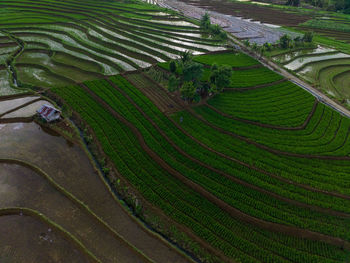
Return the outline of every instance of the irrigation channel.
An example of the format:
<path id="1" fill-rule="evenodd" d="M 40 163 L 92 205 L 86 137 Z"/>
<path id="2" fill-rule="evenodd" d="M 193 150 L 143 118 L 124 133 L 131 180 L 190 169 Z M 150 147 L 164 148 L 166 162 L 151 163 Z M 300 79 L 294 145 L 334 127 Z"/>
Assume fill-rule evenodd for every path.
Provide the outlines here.
<path id="1" fill-rule="evenodd" d="M 113 195 L 81 146 L 66 139 L 52 130 L 44 128 L 34 122 L 16 122 L 16 118 L 12 119 L 15 123 L 5 122 L 0 117 L 0 262 L 23 262 L 24 257 L 26 262 L 170 262 L 192 262 L 190 260 L 160 237 L 146 228 L 130 215 L 126 209 Z M 11 100 L 22 105 L 38 99 L 37 97 L 24 97 Z M 9 101 L 0 101 L 0 105 Z M 14 230 L 9 234 L 9 228 Z"/>

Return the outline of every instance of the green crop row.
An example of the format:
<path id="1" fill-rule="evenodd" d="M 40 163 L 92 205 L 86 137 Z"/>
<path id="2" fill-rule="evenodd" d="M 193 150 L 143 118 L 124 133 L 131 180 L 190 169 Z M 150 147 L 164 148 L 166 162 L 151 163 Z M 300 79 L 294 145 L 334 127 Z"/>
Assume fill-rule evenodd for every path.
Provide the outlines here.
<path id="1" fill-rule="evenodd" d="M 190 134 L 203 143 L 215 150 L 226 155 L 230 158 L 235 158 L 256 166 L 269 172 L 286 178 L 295 182 L 301 183 L 312 186 L 319 189 L 349 194 L 348 184 L 344 184 L 344 176 L 349 170 L 349 161 L 340 161 L 315 159 L 306 158 L 290 157 L 269 152 L 254 145 L 246 142 L 234 136 L 224 134 L 217 130 L 209 126 L 189 113 L 184 111 L 173 115 L 175 121 L 179 122 L 179 118 L 182 117 L 181 126 Z"/>
<path id="2" fill-rule="evenodd" d="M 252 66 L 259 65 L 259 62 L 251 57 L 243 53 L 239 53 L 229 52 L 228 53 L 224 53 L 212 54 L 196 56 L 193 60 L 200 63 L 207 65 L 211 65 L 215 64 L 222 65 L 227 65 L 233 67 L 247 67 Z"/>
<path id="3" fill-rule="evenodd" d="M 174 130 L 170 128 L 172 127 L 171 123 L 165 121 L 168 119 L 164 118 L 164 116 L 160 111 L 155 108 L 153 104 L 138 91 L 129 84 L 125 83 L 120 77 L 113 78 L 113 80 L 120 86 L 118 87 L 123 87 L 123 90 L 128 93 L 128 95 L 132 97 L 135 102 L 137 102 L 141 108 L 147 112 L 148 116 L 153 116 L 152 120 L 158 123 L 159 122 L 163 122 L 164 131 L 169 131 L 170 129 L 170 133 L 176 133 L 176 127 Z M 195 145 L 190 145 L 187 149 L 189 153 L 193 153 L 188 149 L 192 149 L 195 148 Z M 118 82 L 115 78 L 119 78 Z M 198 153 L 194 153 L 195 155 L 196 157 Z M 144 101 L 143 101 L 139 98 L 141 97 Z M 204 173 L 203 169 L 202 168 L 202 173 Z M 108 87 L 104 87 L 104 91 L 106 88 Z"/>
<path id="4" fill-rule="evenodd" d="M 226 92 L 222 94 L 219 94 L 209 100 L 208 103 L 222 112 L 240 118 L 267 124 L 290 127 L 302 125 L 310 112 L 314 102 L 314 98 L 309 94 L 295 85 L 289 82 L 285 82 L 278 84 L 262 88 L 240 92 Z"/>
<path id="5" fill-rule="evenodd" d="M 281 130 L 262 127 L 257 125 L 249 124 L 224 117 L 213 110 L 205 106 L 197 107 L 196 112 L 214 125 L 221 128 L 246 137 L 275 149 L 283 151 L 304 154 L 310 154 L 317 155 L 321 154 L 338 155 L 347 155 L 350 151 L 348 142 L 346 141 L 350 124 L 350 120 L 343 118 L 337 113 L 322 104 L 318 104 L 315 113 L 306 127 L 301 130 Z M 279 108 L 273 105 L 269 108 L 272 112 Z M 280 114 L 280 117 L 288 118 L 288 112 L 284 114 Z M 302 104 L 302 97 L 298 100 Z M 333 152 L 334 148 L 338 151 Z M 264 112 L 269 114 L 269 111 Z"/>
<path id="6" fill-rule="evenodd" d="M 173 123 L 162 114 L 155 106 L 151 104 L 153 111 L 146 113 L 150 116 L 157 116 L 157 118 L 152 118 L 163 131 L 166 132 L 167 136 L 180 147 L 183 151 L 188 153 L 204 163 L 208 164 L 218 170 L 220 170 L 230 174 L 233 176 L 241 176 L 240 178 L 253 184 L 293 199 L 327 208 L 332 207 L 341 211 L 350 211 L 344 201 L 345 200 L 336 199 L 329 197 L 325 198 L 324 196 L 297 188 L 289 185 L 288 187 L 289 191 L 286 191 L 287 187 L 285 183 L 276 180 L 267 175 L 253 171 L 219 156 L 205 149 L 193 141 L 175 127 Z M 300 164 L 300 159 L 294 164 L 291 158 L 283 159 L 283 163 L 279 158 L 277 161 L 274 155 L 269 156 L 281 165 L 281 170 L 288 173 L 284 176 L 289 176 L 290 179 L 293 178 L 298 182 L 298 177 L 294 174 L 298 174 L 302 171 L 304 164 Z M 273 165 L 268 167 L 268 170 L 275 172 L 279 172 L 279 166 L 277 166 L 272 162 L 266 162 Z M 310 167 L 310 171 L 315 171 L 321 175 L 322 170 L 314 167 Z M 250 162 L 250 155 L 246 156 L 242 160 Z M 147 104 L 142 106 L 143 111 L 147 111 Z M 179 112 L 177 120 L 181 118 L 181 114 Z M 306 175 L 310 176 L 307 170 Z M 141 82 L 139 85 L 145 86 Z M 287 172 L 291 169 L 290 174 Z"/>
<path id="7" fill-rule="evenodd" d="M 135 111 L 134 106 L 127 101 L 124 97 L 104 81 L 87 82 L 88 87 L 109 104 L 113 109 L 121 114 L 141 131 L 146 142 L 165 161 L 189 179 L 205 188 L 214 195 L 220 198 L 229 204 L 248 214 L 270 221 L 278 223 L 287 223 L 301 227 L 312 229 L 312 225 L 317 226 L 314 230 L 316 231 L 322 228 L 327 229 L 327 225 L 331 226 L 331 222 L 336 219 L 327 218 L 324 214 L 317 215 L 317 213 L 302 209 L 298 207 L 294 207 L 263 194 L 257 192 L 232 182 L 222 176 L 210 171 L 206 171 L 204 167 L 192 162 L 177 152 L 157 131 L 142 115 L 140 112 Z M 114 77 L 114 80 L 118 86 L 126 85 Z M 340 229 L 338 234 L 345 232 L 341 228 L 338 221 L 336 229 Z M 327 233 L 332 235 L 335 234 L 333 226 Z M 258 200 L 264 200 L 263 202 Z"/>
<path id="8" fill-rule="evenodd" d="M 118 169 L 125 176 L 152 202 L 162 208 L 164 212 L 168 214 L 177 221 L 189 227 L 198 235 L 223 251 L 227 255 L 249 262 L 254 262 L 258 259 L 265 261 L 269 259 L 283 262 L 282 258 L 267 252 L 263 249 L 273 249 L 278 253 L 288 254 L 296 262 L 302 262 L 301 260 L 308 262 L 333 262 L 324 258 L 295 250 L 280 243 L 269 243 L 267 238 L 257 233 L 252 237 L 253 228 L 240 224 L 227 215 L 197 194 L 187 189 L 184 185 L 165 173 L 160 171 L 157 165 L 153 164 L 140 148 L 128 129 L 114 118 L 82 90 L 76 87 L 70 87 L 62 89 L 54 89 L 60 95 L 82 115 L 94 129 L 106 152 L 115 162 Z M 316 241 L 313 245 L 315 251 L 322 251 Z M 339 256 L 339 251 L 336 250 L 330 254 Z M 223 226 L 229 224 L 229 229 Z M 248 238 L 256 241 L 249 241 Z M 239 232 L 240 237 L 236 237 Z M 251 257 L 245 254 L 249 253 Z"/>

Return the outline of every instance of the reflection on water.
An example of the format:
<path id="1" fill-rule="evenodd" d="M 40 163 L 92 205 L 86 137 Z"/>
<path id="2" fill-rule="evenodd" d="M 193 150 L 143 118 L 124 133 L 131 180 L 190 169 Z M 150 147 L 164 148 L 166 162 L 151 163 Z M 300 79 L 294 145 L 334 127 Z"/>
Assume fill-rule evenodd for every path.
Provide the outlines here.
<path id="1" fill-rule="evenodd" d="M 24 127 L 23 123 L 17 123 L 19 124 L 15 124 L 13 127 L 13 130 L 18 130 L 23 128 Z"/>

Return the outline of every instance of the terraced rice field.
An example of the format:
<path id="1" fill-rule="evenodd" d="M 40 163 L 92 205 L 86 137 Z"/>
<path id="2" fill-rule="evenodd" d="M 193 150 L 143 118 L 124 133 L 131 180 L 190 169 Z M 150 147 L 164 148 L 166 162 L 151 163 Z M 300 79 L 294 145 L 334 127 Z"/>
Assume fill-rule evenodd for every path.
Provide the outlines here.
<path id="1" fill-rule="evenodd" d="M 272 57 L 275 61 L 282 64 L 286 68 L 295 72 L 303 78 L 312 83 L 330 96 L 349 106 L 350 98 L 350 88 L 349 84 L 350 74 L 350 55 L 342 53 L 330 48 L 318 46 L 316 49 L 305 49 L 298 51 L 285 53 Z"/>
<path id="2" fill-rule="evenodd" d="M 310 94 L 291 83 L 280 79 L 278 83 L 272 78 L 268 82 L 262 73 L 245 85 L 256 85 L 251 89 L 230 89 L 210 99 L 200 106 L 181 108 L 182 103 L 164 90 L 158 98 L 154 94 L 163 87 L 154 82 L 152 87 L 144 73 L 119 75 L 101 80 L 89 81 L 79 85 L 50 89 L 57 94 L 92 127 L 105 152 L 113 162 L 116 168 L 145 198 L 149 203 L 158 207 L 175 222 L 185 226 L 188 232 L 196 235 L 205 244 L 209 244 L 214 254 L 223 262 L 234 260 L 245 262 L 344 262 L 349 255 L 350 234 L 348 230 L 350 223 L 348 179 L 350 145 L 348 140 L 350 121 L 314 99 Z M 234 73 L 248 71 L 253 62 L 239 55 L 240 63 L 236 61 Z M 164 101 L 172 101 L 178 110 L 166 113 L 158 106 L 160 98 Z M 194 59 L 209 64 L 212 60 L 208 55 Z"/>
<path id="3" fill-rule="evenodd" d="M 196 54 L 224 49 L 217 40 L 202 37 L 199 26 L 167 10 L 141 3 L 131 4 L 117 3 L 106 3 L 102 5 L 96 5 L 94 1 L 88 1 L 82 6 L 79 1 L 32 1 L 11 1 L 1 1 L 0 7 L 3 12 L 0 15 L 0 70 L 3 94 L 7 91 L 10 85 L 16 86 L 7 67 L 11 65 L 16 73 L 18 85 L 25 87 L 32 86 L 38 88 L 46 88 L 54 86 L 63 86 L 98 78 L 104 75 L 112 75 L 122 72 L 147 67 L 155 63 L 179 57 L 182 52 L 190 51 Z"/>
<path id="4" fill-rule="evenodd" d="M 249 262 L 342 263 L 350 260 L 350 145 L 349 141 L 350 121 L 318 101 L 308 93 L 251 58 L 238 52 L 208 52 L 224 50 L 223 44 L 214 39 L 203 37 L 198 25 L 171 11 L 139 2 L 105 2 L 66 0 L 8 0 L 0 2 L 0 24 L 1 92 L 9 96 L 0 98 L 0 261 L 20 262 L 25 254 L 28 262 L 48 261 L 62 262 L 145 262 L 150 263 L 179 262 Z M 167 74 L 170 59 L 176 59 L 187 49 L 198 55 L 193 59 L 205 66 L 203 81 L 209 76 L 209 68 L 214 63 L 230 65 L 233 70 L 231 85 L 221 93 L 193 105 L 185 103 L 154 80 L 144 68 L 151 66 Z M 105 178 L 83 146 L 31 121 L 32 112 L 42 103 L 56 103 L 38 93 L 11 95 L 12 91 L 23 92 L 30 88 L 39 91 L 56 101 L 84 131 L 86 142 L 100 150 L 101 155 L 95 161 L 110 164 Z M 180 233 L 173 241 L 186 248 L 181 251 L 136 220 L 110 190 L 118 188 L 120 181 L 125 182 L 136 203 L 152 210 Z M 319 48 L 279 56 L 279 62 L 288 65 L 296 59 L 304 59 L 295 67 L 302 72 L 310 65 L 342 61 L 344 65 L 320 67 L 319 73 L 332 68 L 334 85 L 348 85 L 347 64 L 350 59 L 330 49 Z M 1 226 L 12 227 L 20 225 L 9 240 Z M 24 240 L 15 242 L 23 230 Z"/>

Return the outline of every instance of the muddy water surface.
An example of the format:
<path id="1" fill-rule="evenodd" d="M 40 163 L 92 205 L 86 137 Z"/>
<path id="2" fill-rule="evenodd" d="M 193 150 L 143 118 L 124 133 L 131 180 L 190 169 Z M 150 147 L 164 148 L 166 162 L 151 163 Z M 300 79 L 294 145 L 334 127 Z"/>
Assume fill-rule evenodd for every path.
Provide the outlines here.
<path id="1" fill-rule="evenodd" d="M 103 262 L 116 262 L 116 261 L 132 263 L 137 262 L 144 262 L 122 242 L 113 236 L 109 230 L 97 222 L 88 212 L 72 201 L 54 187 L 41 175 L 25 167 L 11 164 L 0 164 L 0 183 L 1 187 L 0 196 L 0 208 L 15 207 L 23 207 L 32 209 L 43 214 L 48 218 L 62 227 L 78 239 L 90 251 L 99 259 Z M 39 255 L 41 251 L 36 251 Z"/>
<path id="2" fill-rule="evenodd" d="M 148 233 L 139 225 L 135 223 L 120 205 L 116 202 L 91 164 L 89 159 L 85 153 L 80 147 L 69 142 L 56 134 L 48 133 L 35 123 L 14 123 L 10 124 L 3 124 L 0 128 L 0 158 L 19 159 L 39 167 L 59 184 L 82 201 L 95 213 L 110 226 L 127 240 L 156 262 L 187 262 L 188 260 L 161 241 Z M 16 188 L 6 197 L 7 202 L 13 201 L 12 205 L 25 204 L 23 199 L 35 200 L 42 205 L 44 200 L 49 200 L 48 195 L 53 204 L 45 210 L 45 215 L 50 214 L 56 220 L 60 219 L 67 229 L 73 232 L 79 230 L 80 234 L 76 233 L 83 241 L 85 232 L 87 236 L 94 235 L 87 239 L 94 243 L 86 243 L 87 245 L 96 244 L 103 244 L 103 251 L 108 251 L 107 255 L 125 255 L 127 250 L 120 245 L 113 245 L 115 241 L 108 237 L 107 231 L 98 228 L 88 219 L 84 222 L 83 213 L 73 205 L 60 196 L 52 187 L 39 197 L 36 192 L 44 188 L 45 181 L 41 179 L 40 184 L 37 180 L 35 187 L 28 182 L 18 181 L 9 185 Z M 76 218 L 80 218 L 84 224 L 80 230 L 65 223 L 63 218 L 69 218 L 72 224 Z M 26 197 L 18 199 L 15 193 L 19 191 L 23 191 L 23 187 L 28 190 Z M 124 256 L 118 262 L 139 262 L 127 260 Z M 56 206 L 65 208 L 61 210 L 55 210 Z M 104 258 L 103 262 L 109 262 L 108 258 Z M 70 215 L 61 216 L 70 211 Z M 24 180 L 23 178 L 17 177 L 17 180 Z M 27 189 L 24 185 L 30 185 Z M 35 189 L 34 193 L 29 191 Z M 131 253 L 130 258 L 135 255 Z M 4 195 L 0 200 L 4 200 Z"/>
<path id="3" fill-rule="evenodd" d="M 61 234 L 54 231 L 47 225 L 36 219 L 25 215 L 7 215 L 0 217 L 0 262 L 5 263 L 36 263 L 40 262 L 51 263 L 61 262 L 80 263 L 86 263 L 93 262 L 89 260 L 67 240 Z"/>

